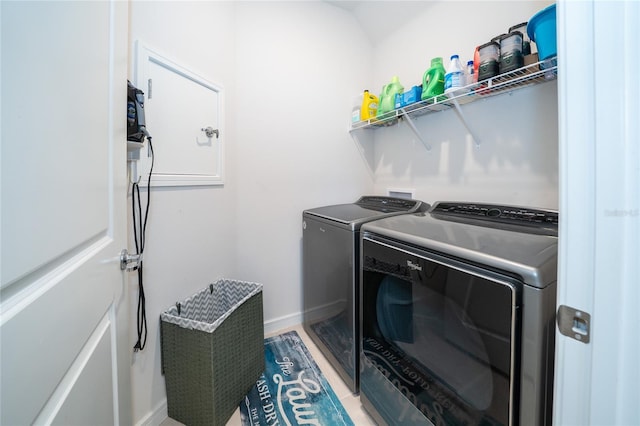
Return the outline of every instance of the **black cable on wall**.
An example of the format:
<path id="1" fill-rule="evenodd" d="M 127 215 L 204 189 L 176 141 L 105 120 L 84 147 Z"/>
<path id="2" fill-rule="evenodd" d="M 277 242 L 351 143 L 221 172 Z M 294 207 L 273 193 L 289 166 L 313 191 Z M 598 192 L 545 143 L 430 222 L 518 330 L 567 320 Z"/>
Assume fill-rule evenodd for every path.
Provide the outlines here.
<path id="1" fill-rule="evenodd" d="M 146 230 L 148 216 L 150 205 L 151 179 L 154 163 L 154 154 L 151 137 L 147 137 L 151 154 L 151 165 L 148 177 L 147 188 L 147 201 L 144 216 L 142 218 L 142 210 L 140 192 L 139 186 L 137 182 L 132 184 L 132 212 L 134 236 L 136 251 L 140 256 L 139 264 L 137 268 L 139 292 L 137 310 L 137 340 L 133 348 L 135 352 L 143 350 L 146 344 L 147 336 L 146 302 L 145 297 L 143 279 L 143 259 L 142 255 L 144 251 Z M 136 206 L 138 215 L 136 215 Z"/>

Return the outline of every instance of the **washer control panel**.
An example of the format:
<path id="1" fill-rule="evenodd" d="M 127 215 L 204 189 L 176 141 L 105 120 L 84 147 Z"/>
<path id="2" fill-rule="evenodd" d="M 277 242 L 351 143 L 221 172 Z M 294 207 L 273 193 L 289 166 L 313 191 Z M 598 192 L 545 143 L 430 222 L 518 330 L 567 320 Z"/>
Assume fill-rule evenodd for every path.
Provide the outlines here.
<path id="1" fill-rule="evenodd" d="M 399 211 L 404 211 L 409 212 L 416 211 L 423 204 L 418 200 L 397 198 L 393 197 L 377 196 L 363 196 L 354 204 L 367 208 L 380 211 L 388 211 L 392 212 Z"/>

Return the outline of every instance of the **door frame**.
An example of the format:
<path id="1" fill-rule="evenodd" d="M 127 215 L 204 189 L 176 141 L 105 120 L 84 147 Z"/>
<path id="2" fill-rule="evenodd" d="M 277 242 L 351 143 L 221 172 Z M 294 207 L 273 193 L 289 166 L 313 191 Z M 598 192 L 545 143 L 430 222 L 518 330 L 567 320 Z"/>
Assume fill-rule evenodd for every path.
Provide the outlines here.
<path id="1" fill-rule="evenodd" d="M 640 39 L 640 3 L 630 0 L 613 2 L 560 0 L 557 5 L 558 60 L 560 212 L 558 306 L 566 305 L 590 314 L 590 343 L 583 343 L 556 332 L 556 355 L 554 401 L 554 425 L 636 424 L 640 419 L 640 372 L 637 361 L 640 327 L 635 311 L 640 302 L 636 268 L 640 254 L 640 243 L 637 238 L 640 233 L 640 150 L 640 112 L 637 74 L 640 64 L 635 47 Z"/>

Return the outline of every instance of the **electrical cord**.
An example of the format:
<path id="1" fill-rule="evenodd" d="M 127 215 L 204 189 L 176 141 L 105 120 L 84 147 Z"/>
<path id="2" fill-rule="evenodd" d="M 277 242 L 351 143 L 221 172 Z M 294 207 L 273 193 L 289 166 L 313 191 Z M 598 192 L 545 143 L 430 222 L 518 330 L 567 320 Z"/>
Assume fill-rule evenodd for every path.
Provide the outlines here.
<path id="1" fill-rule="evenodd" d="M 147 336 L 146 302 L 143 281 L 143 260 L 142 255 L 144 251 L 147 221 L 150 205 L 151 179 L 154 163 L 154 153 L 152 143 L 152 138 L 147 134 L 151 156 L 151 165 L 148 177 L 147 188 L 147 202 L 143 219 L 139 185 L 136 181 L 132 185 L 132 211 L 134 236 L 136 251 L 139 255 L 139 263 L 137 269 L 139 293 L 138 297 L 137 314 L 137 341 L 133 348 L 135 352 L 143 350 L 146 344 Z M 136 219 L 136 195 L 137 197 L 137 204 L 138 216 Z"/>

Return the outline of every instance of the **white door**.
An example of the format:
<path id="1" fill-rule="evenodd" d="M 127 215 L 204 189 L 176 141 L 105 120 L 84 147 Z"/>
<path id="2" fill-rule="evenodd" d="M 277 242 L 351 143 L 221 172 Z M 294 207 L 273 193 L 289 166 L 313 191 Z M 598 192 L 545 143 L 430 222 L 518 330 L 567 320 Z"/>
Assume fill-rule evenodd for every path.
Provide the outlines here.
<path id="1" fill-rule="evenodd" d="M 131 424 L 129 369 L 132 346 L 129 335 L 126 277 L 119 267 L 119 253 L 126 245 L 126 100 L 128 8 L 127 2 L 17 2 L 1 1 L 0 8 L 2 46 L 1 103 L 1 228 L 0 335 L 1 353 L 0 425 L 52 424 L 77 425 Z"/>
<path id="2" fill-rule="evenodd" d="M 640 36 L 640 3 L 635 0 L 608 2 L 592 1 L 562 1 L 558 3 L 558 42 L 560 137 L 560 237 L 558 303 L 590 314 L 588 343 L 579 320 L 574 323 L 579 340 L 557 333 L 554 405 L 554 425 L 640 425 L 640 323 L 637 311 L 640 304 L 640 287 L 638 283 L 638 266 L 640 258 L 640 87 L 638 80 L 640 65 L 637 46 Z"/>

